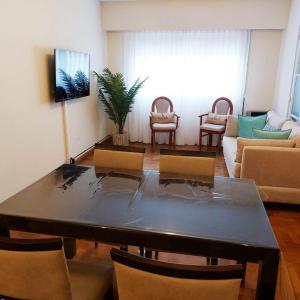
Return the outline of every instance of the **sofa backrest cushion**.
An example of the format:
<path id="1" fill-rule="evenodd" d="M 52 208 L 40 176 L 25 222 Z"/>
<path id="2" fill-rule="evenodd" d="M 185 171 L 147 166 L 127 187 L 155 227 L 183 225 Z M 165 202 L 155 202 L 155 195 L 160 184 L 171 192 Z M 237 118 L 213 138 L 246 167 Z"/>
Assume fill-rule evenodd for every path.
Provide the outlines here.
<path id="1" fill-rule="evenodd" d="M 290 134 L 290 139 L 293 139 L 295 142 L 297 148 L 300 148 L 300 127 L 299 123 L 293 122 L 295 121 L 288 120 L 283 124 L 281 129 L 283 130 L 292 129 L 291 136 Z"/>
<path id="2" fill-rule="evenodd" d="M 227 117 L 227 121 L 225 133 L 224 135 L 228 137 L 237 137 L 238 133 L 238 118 L 237 116 L 229 115 Z"/>
<path id="3" fill-rule="evenodd" d="M 280 129 L 282 126 L 288 119 L 284 117 L 279 116 L 276 112 L 272 111 L 269 111 L 267 114 L 267 122 L 266 124 L 274 128 Z"/>
<path id="4" fill-rule="evenodd" d="M 237 138 L 237 149 L 235 162 L 240 163 L 241 163 L 242 159 L 243 150 L 245 146 L 265 146 L 280 147 L 284 147 L 291 148 L 295 146 L 295 141 L 293 140 L 281 140 L 261 139 L 255 139 Z"/>

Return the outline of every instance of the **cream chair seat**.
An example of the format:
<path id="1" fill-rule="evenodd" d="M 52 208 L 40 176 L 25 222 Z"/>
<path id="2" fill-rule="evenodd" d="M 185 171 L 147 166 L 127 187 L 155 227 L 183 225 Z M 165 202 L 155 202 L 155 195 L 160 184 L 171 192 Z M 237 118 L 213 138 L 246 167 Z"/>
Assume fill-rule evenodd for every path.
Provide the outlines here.
<path id="1" fill-rule="evenodd" d="M 153 129 L 158 130 L 175 130 L 176 128 L 176 124 L 174 123 L 167 123 L 163 124 L 159 123 L 153 123 L 152 126 Z"/>
<path id="2" fill-rule="evenodd" d="M 201 126 L 202 129 L 214 131 L 219 132 L 223 132 L 225 130 L 225 126 L 224 125 L 212 124 L 206 123 Z"/>
<path id="3" fill-rule="evenodd" d="M 10 297 L 18 299 L 41 299 L 48 300 L 52 299 L 61 300 L 77 299 L 84 300 L 99 300 L 104 299 L 105 294 L 112 284 L 112 267 L 107 265 L 94 265 L 73 261 L 67 264 L 62 246 L 62 240 L 58 238 L 26 240 L 20 239 L 0 238 L 0 298 Z"/>
<path id="4" fill-rule="evenodd" d="M 160 300 L 221 300 L 238 300 L 243 268 L 241 265 L 222 266 L 197 266 L 173 264 L 153 260 L 138 256 L 112 248 L 111 253 L 116 276 L 116 281 L 119 300 L 151 300 L 155 299 Z"/>

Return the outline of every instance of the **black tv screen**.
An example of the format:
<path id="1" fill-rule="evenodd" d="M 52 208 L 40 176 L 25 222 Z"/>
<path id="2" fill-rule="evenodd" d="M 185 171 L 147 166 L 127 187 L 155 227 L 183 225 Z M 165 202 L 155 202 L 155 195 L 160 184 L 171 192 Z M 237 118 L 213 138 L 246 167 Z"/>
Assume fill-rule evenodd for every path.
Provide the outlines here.
<path id="1" fill-rule="evenodd" d="M 90 95 L 90 61 L 89 54 L 78 52 L 60 49 L 55 49 L 55 101 L 58 102 L 84 97 Z"/>

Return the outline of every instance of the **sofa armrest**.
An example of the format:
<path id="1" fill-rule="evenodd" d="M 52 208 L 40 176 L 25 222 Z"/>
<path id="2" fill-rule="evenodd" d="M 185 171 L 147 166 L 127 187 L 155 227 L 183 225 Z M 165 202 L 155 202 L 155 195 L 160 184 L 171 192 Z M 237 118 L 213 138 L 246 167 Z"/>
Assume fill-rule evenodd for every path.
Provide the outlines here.
<path id="1" fill-rule="evenodd" d="M 272 186 L 279 187 L 300 188 L 300 149 L 296 148 L 273 147 L 263 146 L 245 146 L 243 152 L 241 166 L 241 171 L 240 178 L 244 178 L 255 179 L 257 186 Z"/>

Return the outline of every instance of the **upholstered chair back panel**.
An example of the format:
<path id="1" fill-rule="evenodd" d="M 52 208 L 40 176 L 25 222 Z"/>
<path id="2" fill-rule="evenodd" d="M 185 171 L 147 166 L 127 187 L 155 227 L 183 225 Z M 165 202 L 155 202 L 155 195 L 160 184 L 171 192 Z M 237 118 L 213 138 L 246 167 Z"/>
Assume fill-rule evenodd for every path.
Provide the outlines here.
<path id="1" fill-rule="evenodd" d="M 8 296 L 19 299 L 46 299 L 67 300 L 72 299 L 69 275 L 64 255 L 63 250 L 37 251 L 22 251 L 0 250 L 0 295 Z"/>
<path id="2" fill-rule="evenodd" d="M 167 300 L 171 299 L 176 300 L 220 300 L 238 300 L 241 279 L 211 280 L 187 279 L 164 276 L 135 269 L 119 263 L 114 262 L 119 298 L 121 300 L 132 300 L 136 299 L 151 300 L 158 299 L 163 300 Z"/>
<path id="3" fill-rule="evenodd" d="M 166 173 L 170 173 L 183 174 L 194 176 L 214 176 L 215 168 L 215 157 L 201 157 L 185 156 L 165 155 L 161 155 L 160 158 L 159 168 L 160 172 Z"/>
<path id="4" fill-rule="evenodd" d="M 111 168 L 123 169 L 136 170 L 141 170 L 143 169 L 143 165 L 144 153 L 130 152 L 99 149 L 95 149 L 94 152 L 94 164 L 96 167 Z"/>

